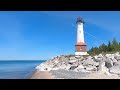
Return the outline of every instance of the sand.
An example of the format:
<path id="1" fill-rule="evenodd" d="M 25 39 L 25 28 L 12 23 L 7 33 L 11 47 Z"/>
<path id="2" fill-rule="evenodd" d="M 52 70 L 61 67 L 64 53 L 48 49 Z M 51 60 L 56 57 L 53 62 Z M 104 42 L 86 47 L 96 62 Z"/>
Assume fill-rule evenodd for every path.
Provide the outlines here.
<path id="1" fill-rule="evenodd" d="M 31 79 L 54 79 L 54 76 L 50 75 L 52 74 L 47 71 L 37 71 L 34 73 L 33 74 L 30 78 Z"/>
<path id="2" fill-rule="evenodd" d="M 120 79 L 120 77 L 116 75 L 112 76 L 114 75 L 111 76 L 103 74 L 96 73 L 92 73 L 87 76 L 79 78 L 82 79 Z"/>
<path id="3" fill-rule="evenodd" d="M 79 79 L 120 79 L 120 77 L 116 76 L 111 76 L 103 74 L 96 73 L 92 73 L 84 77 L 80 77 Z M 34 73 L 33 74 L 30 78 L 31 79 L 56 79 L 50 72 L 46 71 L 37 71 Z M 64 79 L 62 78 L 56 78 L 59 79 Z"/>

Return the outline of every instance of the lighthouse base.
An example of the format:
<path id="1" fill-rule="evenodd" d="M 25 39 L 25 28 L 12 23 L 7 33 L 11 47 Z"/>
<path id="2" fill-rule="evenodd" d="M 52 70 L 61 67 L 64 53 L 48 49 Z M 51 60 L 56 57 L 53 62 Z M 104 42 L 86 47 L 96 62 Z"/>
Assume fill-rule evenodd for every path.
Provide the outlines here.
<path id="1" fill-rule="evenodd" d="M 90 55 L 86 52 L 75 52 L 75 55 L 77 56 L 86 55 Z"/>

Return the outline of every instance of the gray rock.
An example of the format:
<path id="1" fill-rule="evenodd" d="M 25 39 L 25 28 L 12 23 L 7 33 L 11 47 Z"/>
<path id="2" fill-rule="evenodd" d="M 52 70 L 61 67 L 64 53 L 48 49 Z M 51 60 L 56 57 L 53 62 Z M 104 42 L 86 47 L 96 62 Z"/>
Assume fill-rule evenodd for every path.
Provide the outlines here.
<path id="1" fill-rule="evenodd" d="M 105 65 L 107 68 L 111 68 L 113 65 L 113 64 L 112 60 L 108 58 L 108 59 L 105 60 Z"/>
<path id="2" fill-rule="evenodd" d="M 94 61 L 99 62 L 101 62 L 103 59 L 104 58 L 98 57 L 94 57 Z"/>
<path id="3" fill-rule="evenodd" d="M 106 54 L 105 57 L 107 58 L 114 59 L 114 56 L 116 55 L 112 54 Z"/>
<path id="4" fill-rule="evenodd" d="M 120 60 L 120 55 L 117 55 L 113 57 L 117 60 Z"/>
<path id="5" fill-rule="evenodd" d="M 70 57 L 70 60 L 76 60 L 76 57 Z"/>
<path id="6" fill-rule="evenodd" d="M 89 71 L 97 71 L 97 67 L 96 66 L 88 65 L 89 66 L 85 66 L 85 69 Z"/>
<path id="7" fill-rule="evenodd" d="M 67 59 L 66 58 L 65 56 L 61 56 L 60 58 L 59 56 L 59 61 L 63 61 Z"/>
<path id="8" fill-rule="evenodd" d="M 112 59 L 113 63 L 116 63 L 118 61 L 114 58 Z"/>
<path id="9" fill-rule="evenodd" d="M 116 66 L 120 65 L 120 61 L 116 62 L 115 61 L 114 66 Z"/>
<path id="10" fill-rule="evenodd" d="M 64 69 L 66 68 L 66 65 L 64 64 L 61 65 L 57 68 Z"/>
<path id="11" fill-rule="evenodd" d="M 100 71 L 104 66 L 105 68 L 105 62 L 100 62 L 98 67 L 98 71 Z"/>
<path id="12" fill-rule="evenodd" d="M 109 71 L 110 73 L 115 74 L 120 74 L 120 66 L 114 66 L 110 68 Z"/>
<path id="13" fill-rule="evenodd" d="M 110 58 L 104 57 L 103 57 L 101 61 L 102 62 L 104 62 L 108 60 Z"/>
<path id="14" fill-rule="evenodd" d="M 99 65 L 98 69 L 98 73 L 107 74 L 105 75 L 110 75 L 109 70 L 105 65 L 105 62 L 100 62 Z"/>
<path id="15" fill-rule="evenodd" d="M 82 64 L 85 66 L 89 65 L 98 66 L 99 64 L 99 63 L 92 60 L 85 60 L 87 61 L 83 61 Z"/>
<path id="16" fill-rule="evenodd" d="M 85 68 L 84 67 L 82 64 L 80 65 L 76 68 L 75 67 L 74 71 L 80 71 Z"/>
<path id="17" fill-rule="evenodd" d="M 104 57 L 102 54 L 97 55 L 99 56 L 95 56 L 93 57 L 94 61 L 99 62 L 101 62 Z"/>
<path id="18" fill-rule="evenodd" d="M 112 54 L 106 54 L 105 57 L 109 58 L 110 56 L 111 58 Z"/>
<path id="19" fill-rule="evenodd" d="M 77 63 L 78 60 L 69 60 L 69 62 L 68 63 L 72 65 Z"/>
<path id="20" fill-rule="evenodd" d="M 90 56 L 89 57 L 88 55 L 87 60 L 92 60 L 94 58 Z"/>
<path id="21" fill-rule="evenodd" d="M 119 52 L 117 52 L 113 55 L 119 55 Z"/>
<path id="22" fill-rule="evenodd" d="M 71 66 L 69 63 L 65 68 L 65 70 L 69 70 Z"/>
<path id="23" fill-rule="evenodd" d="M 101 58 L 104 56 L 101 54 L 99 54 L 98 57 Z"/>
<path id="24" fill-rule="evenodd" d="M 110 56 L 112 57 L 107 57 L 113 60 L 114 58 L 115 60 L 114 56 Z"/>
<path id="25" fill-rule="evenodd" d="M 73 70 L 79 66 L 71 66 L 69 70 Z"/>

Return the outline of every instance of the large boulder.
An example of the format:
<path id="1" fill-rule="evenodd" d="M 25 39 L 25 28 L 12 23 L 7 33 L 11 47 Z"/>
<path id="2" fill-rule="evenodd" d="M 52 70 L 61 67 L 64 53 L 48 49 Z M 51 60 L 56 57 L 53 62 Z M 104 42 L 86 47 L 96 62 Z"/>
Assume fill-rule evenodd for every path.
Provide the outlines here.
<path id="1" fill-rule="evenodd" d="M 71 66 L 69 63 L 64 69 L 67 70 L 69 70 Z"/>
<path id="2" fill-rule="evenodd" d="M 109 71 L 110 73 L 115 74 L 120 74 L 120 66 L 114 66 L 110 68 Z"/>
<path id="3" fill-rule="evenodd" d="M 118 61 L 114 58 L 112 59 L 113 63 L 113 64 L 117 62 Z"/>
<path id="4" fill-rule="evenodd" d="M 107 58 L 114 59 L 114 54 L 106 54 L 105 57 Z"/>
<path id="5" fill-rule="evenodd" d="M 101 54 L 100 53 L 97 57 L 97 55 L 93 57 L 94 59 L 94 61 L 99 62 L 101 62 L 104 56 Z"/>
<path id="6" fill-rule="evenodd" d="M 74 69 L 74 71 L 82 71 L 80 70 L 84 69 L 84 67 L 81 63 L 77 68 Z"/>
<path id="7" fill-rule="evenodd" d="M 69 60 L 68 63 L 72 65 L 77 63 L 79 61 L 77 60 Z"/>
<path id="8" fill-rule="evenodd" d="M 69 70 L 73 70 L 79 66 L 73 65 L 71 66 L 70 66 Z"/>
<path id="9" fill-rule="evenodd" d="M 52 70 L 58 70 L 60 68 L 54 67 L 56 68 L 52 68 Z"/>
<path id="10" fill-rule="evenodd" d="M 120 55 L 116 55 L 113 57 L 117 60 L 120 60 Z"/>
<path id="11" fill-rule="evenodd" d="M 97 71 L 97 67 L 96 66 L 88 65 L 89 66 L 84 66 L 85 69 L 89 71 Z"/>
<path id="12" fill-rule="evenodd" d="M 57 63 L 56 64 L 60 61 L 57 59 L 53 61 L 55 62 L 53 63 Z"/>
<path id="13" fill-rule="evenodd" d="M 38 69 L 40 71 L 49 71 L 53 69 L 44 63 L 43 63 L 39 65 L 35 68 Z"/>
<path id="14" fill-rule="evenodd" d="M 117 52 L 113 55 L 120 55 L 119 52 Z"/>
<path id="15" fill-rule="evenodd" d="M 114 58 L 117 60 L 120 60 L 120 56 L 119 52 L 117 52 L 114 54 Z"/>
<path id="16" fill-rule="evenodd" d="M 111 68 L 113 65 L 113 61 L 111 59 L 107 58 L 105 61 L 105 65 L 107 68 Z"/>
<path id="17" fill-rule="evenodd" d="M 94 58 L 90 56 L 89 57 L 88 55 L 87 60 L 92 60 Z"/>
<path id="18" fill-rule="evenodd" d="M 120 61 L 118 61 L 114 63 L 114 66 L 118 66 L 119 65 L 120 67 Z"/>
<path id="19" fill-rule="evenodd" d="M 94 56 L 94 58 L 93 56 L 94 61 L 99 62 L 101 62 L 103 57 Z"/>
<path id="20" fill-rule="evenodd" d="M 98 66 L 99 64 L 99 63 L 92 60 L 86 60 L 81 63 L 85 66 L 89 65 Z"/>
<path id="21" fill-rule="evenodd" d="M 70 57 L 70 60 L 77 60 L 76 57 Z"/>
<path id="22" fill-rule="evenodd" d="M 57 68 L 62 69 L 69 70 L 71 66 L 70 64 L 65 65 L 67 64 L 63 64 Z"/>
<path id="23" fill-rule="evenodd" d="M 103 57 L 103 61 L 105 61 L 105 66 L 108 68 L 112 67 L 114 64 L 115 63 L 118 61 L 114 58 L 113 59 L 111 58 Z"/>
<path id="24" fill-rule="evenodd" d="M 99 65 L 98 69 L 98 73 L 103 74 L 110 75 L 109 70 L 105 65 L 105 62 L 100 62 Z"/>
<path id="25" fill-rule="evenodd" d="M 104 56 L 100 62 L 104 62 L 108 60 L 110 58 L 105 57 Z"/>
<path id="26" fill-rule="evenodd" d="M 112 54 L 106 54 L 105 57 L 109 58 L 110 56 L 111 58 Z"/>
<path id="27" fill-rule="evenodd" d="M 99 54 L 98 57 L 101 58 L 104 56 L 101 54 Z"/>
<path id="28" fill-rule="evenodd" d="M 70 68 L 70 65 L 66 66 L 67 65 L 63 64 L 57 68 L 62 69 L 66 69 Z"/>

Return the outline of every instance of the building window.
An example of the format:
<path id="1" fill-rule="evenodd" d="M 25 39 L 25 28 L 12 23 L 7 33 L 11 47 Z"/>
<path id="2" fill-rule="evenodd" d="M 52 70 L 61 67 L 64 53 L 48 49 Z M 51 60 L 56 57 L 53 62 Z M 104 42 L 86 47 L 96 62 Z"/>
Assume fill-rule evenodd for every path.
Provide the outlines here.
<path id="1" fill-rule="evenodd" d="M 80 51 L 82 51 L 82 46 L 80 46 Z"/>

